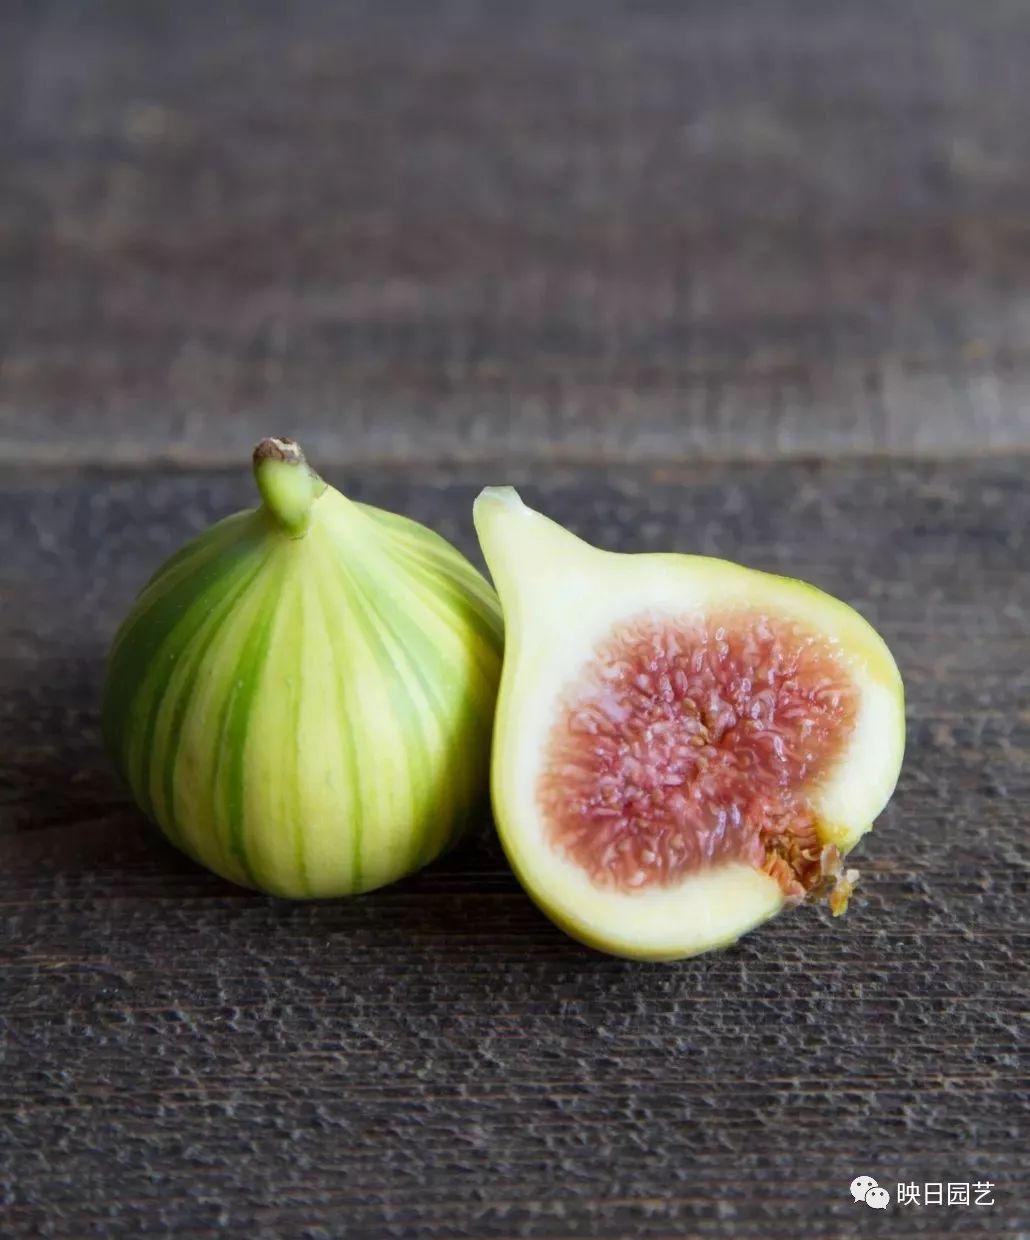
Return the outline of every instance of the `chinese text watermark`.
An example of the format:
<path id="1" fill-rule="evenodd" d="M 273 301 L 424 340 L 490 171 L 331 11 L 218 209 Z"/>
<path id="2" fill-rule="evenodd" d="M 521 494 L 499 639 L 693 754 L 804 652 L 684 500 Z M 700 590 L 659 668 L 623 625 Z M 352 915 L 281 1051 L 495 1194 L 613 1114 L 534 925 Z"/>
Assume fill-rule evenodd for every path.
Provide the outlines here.
<path id="1" fill-rule="evenodd" d="M 989 1181 L 974 1182 L 897 1182 L 895 1200 L 899 1207 L 990 1207 L 995 1205 L 993 1194 L 995 1184 Z M 850 1189 L 853 1202 L 862 1203 L 874 1209 L 886 1209 L 892 1200 L 890 1192 L 869 1175 L 860 1175 L 851 1180 Z"/>

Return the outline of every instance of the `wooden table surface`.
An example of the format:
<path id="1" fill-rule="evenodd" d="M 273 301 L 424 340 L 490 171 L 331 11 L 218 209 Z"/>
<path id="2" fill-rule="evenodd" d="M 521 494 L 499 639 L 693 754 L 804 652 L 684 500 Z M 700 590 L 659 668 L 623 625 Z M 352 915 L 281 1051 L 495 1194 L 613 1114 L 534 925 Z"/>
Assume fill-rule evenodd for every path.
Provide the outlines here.
<path id="1" fill-rule="evenodd" d="M 0 14 L 0 281 L 0 880 L 3 1088 L 0 1092 L 0 1235 L 9 1236 L 862 1237 L 1028 1235 L 1026 836 L 1030 819 L 1030 98 L 1030 8 L 1016 0 L 688 3 L 396 3 L 54 4 L 36 0 Z M 483 483 L 509 482 L 588 538 L 616 549 L 700 551 L 807 578 L 851 601 L 884 632 L 908 685 L 909 749 L 897 796 L 857 856 L 864 880 L 845 919 L 807 908 L 784 916 L 725 952 L 674 965 L 633 964 L 588 952 L 542 919 L 508 872 L 487 820 L 467 847 L 413 879 L 354 901 L 293 904 L 241 891 L 194 867 L 148 829 L 113 776 L 98 742 L 97 700 L 105 649 L 134 592 L 162 558 L 215 517 L 253 502 L 248 450 L 265 433 L 295 433 L 330 479 L 351 494 L 423 520 L 476 556 L 469 505 Z M 991 1181 L 995 1205 L 865 1208 L 847 1190 L 860 1172 L 885 1184 Z"/>

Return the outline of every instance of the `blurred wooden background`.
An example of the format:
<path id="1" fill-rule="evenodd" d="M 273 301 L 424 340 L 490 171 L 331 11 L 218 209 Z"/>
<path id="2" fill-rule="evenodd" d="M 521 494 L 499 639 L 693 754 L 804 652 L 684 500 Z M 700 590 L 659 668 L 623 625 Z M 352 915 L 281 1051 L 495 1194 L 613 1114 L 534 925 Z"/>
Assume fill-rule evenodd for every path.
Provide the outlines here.
<path id="1" fill-rule="evenodd" d="M 0 7 L 0 997 L 0 1234 L 15 1236 L 671 1236 L 750 1238 L 1028 1235 L 1026 839 L 1030 812 L 1030 90 L 1030 6 L 1021 0 L 833 0 L 294 3 L 9 2 Z M 361 900 L 293 906 L 233 888 L 194 867 L 146 828 L 101 753 L 96 714 L 104 651 L 134 592 L 164 556 L 218 515 L 253 502 L 249 448 L 266 433 L 294 433 L 323 472 L 353 495 L 426 521 L 476 557 L 469 505 L 480 484 L 507 481 L 587 537 L 615 549 L 700 551 L 807 578 L 857 605 L 886 634 L 907 680 L 910 749 L 896 798 L 856 859 L 864 879 L 846 919 L 800 909 L 718 955 L 673 966 L 634 965 L 588 953 L 545 922 L 512 880 L 485 818 L 473 843 L 414 879 Z M 852 1202 L 846 1186 L 860 1172 L 896 1182 L 993 1181 L 994 1207 L 894 1207 L 880 1215 Z"/>
<path id="2" fill-rule="evenodd" d="M 1030 8 L 1019 0 L 752 1 L 748 3 L 298 3 L 142 4 L 122 2 L 12 4 L 0 18 L 0 80 L 6 93 L 0 226 L 3 442 L 36 459 L 89 462 L 158 460 L 236 464 L 268 426 L 292 426 L 321 458 L 350 462 L 517 458 L 601 461 L 1000 451 L 1030 447 L 1030 223 L 1030 96 L 1024 79 Z"/>

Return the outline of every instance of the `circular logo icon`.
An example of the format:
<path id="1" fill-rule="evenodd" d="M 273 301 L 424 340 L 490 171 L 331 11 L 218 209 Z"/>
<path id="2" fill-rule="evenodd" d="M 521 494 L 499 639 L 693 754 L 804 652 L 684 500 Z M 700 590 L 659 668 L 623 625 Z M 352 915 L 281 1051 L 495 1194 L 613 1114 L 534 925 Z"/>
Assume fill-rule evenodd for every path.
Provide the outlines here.
<path id="1" fill-rule="evenodd" d="M 867 1191 L 864 1199 L 866 1204 L 873 1209 L 886 1209 L 890 1202 L 890 1194 L 884 1189 L 878 1186 L 874 1186 Z"/>
<path id="2" fill-rule="evenodd" d="M 866 1201 L 866 1196 L 869 1191 L 878 1187 L 877 1182 L 873 1177 L 866 1175 L 861 1175 L 854 1178 L 850 1185 L 850 1189 L 854 1202 Z"/>

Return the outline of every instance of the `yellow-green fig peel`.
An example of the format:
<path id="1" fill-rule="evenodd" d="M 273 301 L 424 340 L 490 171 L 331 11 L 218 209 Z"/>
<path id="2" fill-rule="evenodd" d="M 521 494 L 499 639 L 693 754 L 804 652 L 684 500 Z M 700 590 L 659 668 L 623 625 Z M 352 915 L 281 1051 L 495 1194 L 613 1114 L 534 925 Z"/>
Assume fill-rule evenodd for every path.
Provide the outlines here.
<path id="1" fill-rule="evenodd" d="M 263 504 L 220 521 L 169 559 L 144 588 L 116 636 L 109 659 L 102 709 L 105 742 L 139 804 L 174 844 L 215 872 L 238 883 L 289 897 L 340 896 L 380 887 L 428 864 L 456 840 L 486 789 L 493 713 L 501 662 L 502 628 L 496 595 L 475 568 L 443 538 L 413 520 L 346 498 L 311 470 L 296 442 L 266 438 L 254 451 L 254 473 Z"/>

